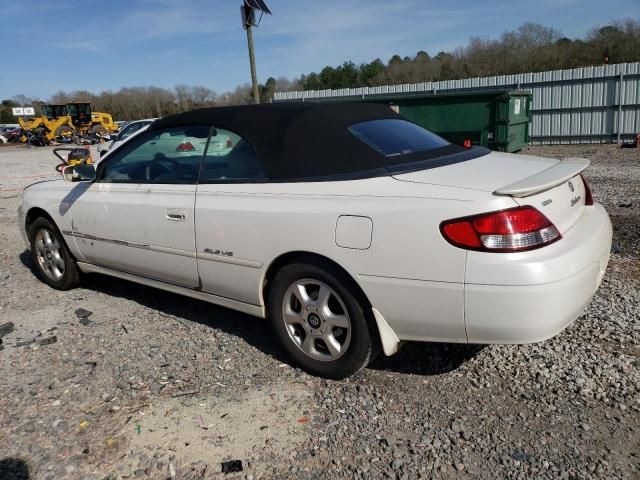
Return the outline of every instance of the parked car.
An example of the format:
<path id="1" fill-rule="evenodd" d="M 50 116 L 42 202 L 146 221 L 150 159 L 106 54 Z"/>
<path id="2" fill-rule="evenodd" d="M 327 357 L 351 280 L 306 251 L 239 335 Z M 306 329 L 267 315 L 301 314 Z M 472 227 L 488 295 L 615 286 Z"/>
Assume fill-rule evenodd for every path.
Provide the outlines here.
<path id="1" fill-rule="evenodd" d="M 402 341 L 425 341 L 504 344 L 538 342 L 558 334 L 580 315 L 599 285 L 607 265 L 613 235 L 605 208 L 595 202 L 581 174 L 590 162 L 585 159 L 554 159 L 494 152 L 481 147 L 466 148 L 452 144 L 379 104 L 350 104 L 280 104 L 203 109 L 159 119 L 144 132 L 109 153 L 98 166 L 79 165 L 63 169 L 63 179 L 35 183 L 24 190 L 19 207 L 19 225 L 41 280 L 61 291 L 79 285 L 82 273 L 96 272 L 187 295 L 269 320 L 279 340 L 295 362 L 311 373 L 331 378 L 343 378 L 366 366 L 380 351 L 393 355 Z M 186 143 L 208 146 L 227 136 L 234 145 L 223 152 L 180 147 Z"/>
<path id="2" fill-rule="evenodd" d="M 100 158 L 110 150 L 118 146 L 135 133 L 154 122 L 157 118 L 150 118 L 141 120 L 130 122 L 120 128 L 119 132 L 110 140 L 106 142 L 98 144 L 97 150 Z"/>
<path id="3" fill-rule="evenodd" d="M 9 127 L 4 127 L 0 129 L 0 135 L 6 140 L 2 143 L 15 143 L 19 142 L 22 135 L 22 131 L 21 127 L 7 126 Z"/>

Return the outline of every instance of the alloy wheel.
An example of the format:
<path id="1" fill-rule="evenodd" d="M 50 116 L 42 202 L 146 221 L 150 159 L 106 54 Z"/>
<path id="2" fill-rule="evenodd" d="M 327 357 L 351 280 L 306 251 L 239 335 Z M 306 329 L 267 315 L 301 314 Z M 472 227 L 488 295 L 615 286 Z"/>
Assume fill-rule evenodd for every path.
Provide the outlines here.
<path id="1" fill-rule="evenodd" d="M 289 337 L 300 350 L 311 358 L 321 361 L 333 361 L 339 358 L 347 351 L 351 338 L 352 329 L 349 315 L 344 303 L 336 291 L 323 282 L 313 279 L 302 279 L 291 284 L 284 295 L 283 310 L 283 318 Z"/>
<path id="2" fill-rule="evenodd" d="M 36 234 L 35 239 L 35 247 L 37 254 L 37 260 L 40 267 L 46 276 L 52 280 L 57 281 L 63 277 L 65 270 L 65 263 L 63 255 L 63 251 L 59 242 L 53 232 L 45 228 L 41 228 Z"/>

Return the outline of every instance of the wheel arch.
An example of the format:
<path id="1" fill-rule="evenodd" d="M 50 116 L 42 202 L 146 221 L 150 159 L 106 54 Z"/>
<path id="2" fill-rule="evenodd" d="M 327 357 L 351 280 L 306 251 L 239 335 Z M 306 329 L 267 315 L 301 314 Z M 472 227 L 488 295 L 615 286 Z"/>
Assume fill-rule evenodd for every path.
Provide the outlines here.
<path id="1" fill-rule="evenodd" d="M 30 242 L 31 241 L 30 234 L 30 227 L 36 219 L 41 218 L 46 218 L 54 227 L 58 232 L 60 236 L 61 241 L 65 243 L 65 245 L 73 259 L 77 261 L 76 255 L 75 255 L 73 250 L 69 246 L 61 231 L 53 217 L 44 209 L 40 207 L 31 207 L 27 212 L 25 216 L 25 231 Z"/>
<path id="2" fill-rule="evenodd" d="M 343 267 L 339 263 L 324 255 L 306 251 L 292 251 L 284 253 L 277 257 L 269 264 L 263 277 L 261 293 L 263 304 L 268 307 L 267 302 L 269 291 L 275 276 L 280 269 L 284 266 L 293 263 L 310 263 L 320 266 L 327 265 L 338 270 L 353 286 L 360 300 L 364 301 L 368 307 L 372 306 L 363 290 L 353 276 Z"/>
<path id="3" fill-rule="evenodd" d="M 45 210 L 39 207 L 33 207 L 28 210 L 25 216 L 25 229 L 28 235 L 30 227 L 37 218 L 43 217 L 50 221 L 57 228 L 56 222 L 54 221 L 52 216 Z"/>

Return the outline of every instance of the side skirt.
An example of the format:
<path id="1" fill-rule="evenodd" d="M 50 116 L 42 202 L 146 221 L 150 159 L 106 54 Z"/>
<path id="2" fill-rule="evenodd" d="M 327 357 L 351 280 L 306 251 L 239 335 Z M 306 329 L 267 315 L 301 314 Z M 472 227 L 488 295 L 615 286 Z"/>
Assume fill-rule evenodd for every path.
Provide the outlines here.
<path id="1" fill-rule="evenodd" d="M 266 318 L 266 311 L 264 307 L 248 304 L 227 298 L 206 293 L 144 277 L 104 267 L 82 262 L 76 262 L 83 273 L 98 273 L 107 275 L 175 293 L 218 305 L 261 318 Z"/>

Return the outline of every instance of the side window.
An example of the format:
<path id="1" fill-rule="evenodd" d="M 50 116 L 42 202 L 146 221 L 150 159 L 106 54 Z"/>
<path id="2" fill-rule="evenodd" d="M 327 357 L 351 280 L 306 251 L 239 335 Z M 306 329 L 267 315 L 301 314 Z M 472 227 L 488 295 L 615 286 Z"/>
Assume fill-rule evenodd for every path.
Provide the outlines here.
<path id="1" fill-rule="evenodd" d="M 256 154 L 250 144 L 236 133 L 222 129 L 215 129 L 210 139 L 204 160 L 199 183 L 241 183 L 260 182 L 267 179 Z"/>
<path id="2" fill-rule="evenodd" d="M 186 127 L 177 127 L 147 132 L 125 144 L 113 154 L 105 163 L 100 173 L 100 182 L 123 183 L 196 184 L 210 129 L 208 126 L 188 126 Z"/>

